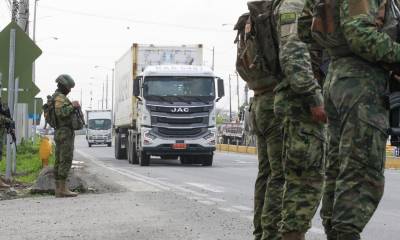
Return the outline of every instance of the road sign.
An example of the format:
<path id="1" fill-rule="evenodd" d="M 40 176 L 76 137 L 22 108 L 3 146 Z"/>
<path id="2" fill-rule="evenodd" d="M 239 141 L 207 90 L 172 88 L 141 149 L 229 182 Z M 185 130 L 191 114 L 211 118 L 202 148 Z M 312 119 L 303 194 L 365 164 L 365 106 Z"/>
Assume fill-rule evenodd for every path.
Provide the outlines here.
<path id="1" fill-rule="evenodd" d="M 32 82 L 32 73 L 29 78 L 25 78 L 21 77 L 26 70 L 32 72 L 32 64 L 41 54 L 43 52 L 15 22 L 11 22 L 7 27 L 0 32 L 0 71 L 2 74 L 2 88 L 8 88 L 9 57 L 10 39 L 10 35 L 11 29 L 16 29 L 16 33 L 15 66 L 15 78 L 20 77 L 19 87 L 24 88 L 26 86 L 30 86 L 30 82 Z"/>

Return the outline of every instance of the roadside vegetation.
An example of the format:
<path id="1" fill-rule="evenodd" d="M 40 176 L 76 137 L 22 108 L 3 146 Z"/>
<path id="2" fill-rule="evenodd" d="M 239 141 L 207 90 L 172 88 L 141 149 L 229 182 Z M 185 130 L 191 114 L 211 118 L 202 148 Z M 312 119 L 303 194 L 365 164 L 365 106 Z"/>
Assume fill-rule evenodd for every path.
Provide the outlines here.
<path id="1" fill-rule="evenodd" d="M 28 140 L 30 141 L 24 141 L 16 147 L 18 148 L 17 155 L 17 166 L 16 168 L 17 172 L 14 176 L 14 180 L 20 183 L 31 185 L 35 182 L 39 174 L 42 169 L 42 163 L 39 156 L 39 151 L 40 139 L 38 136 L 34 141 Z M 6 168 L 6 145 L 4 144 L 2 160 L 0 163 L 0 173 L 4 175 Z M 54 165 L 54 156 L 52 155 L 49 160 L 49 166 Z"/>

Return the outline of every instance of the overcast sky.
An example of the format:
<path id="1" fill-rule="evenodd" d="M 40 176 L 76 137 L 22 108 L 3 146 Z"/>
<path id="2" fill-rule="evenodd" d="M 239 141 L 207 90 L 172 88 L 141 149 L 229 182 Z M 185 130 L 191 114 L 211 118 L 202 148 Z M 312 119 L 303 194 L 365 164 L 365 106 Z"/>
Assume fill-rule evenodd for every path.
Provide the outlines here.
<path id="1" fill-rule="evenodd" d="M 240 0 L 154 0 L 150 1 L 134 0 L 115 0 L 111 1 L 99 0 L 39 0 L 38 4 L 36 40 L 43 53 L 37 62 L 37 84 L 41 90 L 40 97 L 53 93 L 55 86 L 54 80 L 60 73 L 69 73 L 78 83 L 71 94 L 71 99 L 80 100 L 81 88 L 83 92 L 83 104 L 85 109 L 89 107 L 90 97 L 90 89 L 93 89 L 93 107 L 97 108 L 98 102 L 101 98 L 102 83 L 111 72 L 106 69 L 94 69 L 95 64 L 110 68 L 114 67 L 114 62 L 135 43 L 167 45 L 184 44 L 203 44 L 205 65 L 211 66 L 212 58 L 212 47 L 215 46 L 215 70 L 218 75 L 225 79 L 225 83 L 227 96 L 219 103 L 219 107 L 229 108 L 228 85 L 228 76 L 235 72 L 235 64 L 236 48 L 233 42 L 236 34 L 232 29 L 239 15 L 247 10 L 246 1 Z M 10 21 L 10 15 L 7 0 L 0 0 L 0 29 L 4 28 Z M 232 82 L 232 103 L 233 109 L 237 109 L 236 80 Z M 244 82 L 240 82 L 240 101 L 243 102 Z M 111 107 L 111 75 L 110 82 L 109 107 Z M 33 0 L 31 0 L 31 21 L 33 18 Z"/>

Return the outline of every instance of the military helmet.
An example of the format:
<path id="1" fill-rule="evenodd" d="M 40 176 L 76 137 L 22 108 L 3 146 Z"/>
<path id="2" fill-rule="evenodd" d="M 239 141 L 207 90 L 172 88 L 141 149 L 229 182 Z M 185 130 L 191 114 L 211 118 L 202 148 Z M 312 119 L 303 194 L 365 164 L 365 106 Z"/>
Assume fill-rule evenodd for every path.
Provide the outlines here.
<path id="1" fill-rule="evenodd" d="M 58 77 L 57 76 L 56 83 L 58 83 L 69 89 L 73 88 L 75 85 L 75 83 L 71 76 L 70 76 L 66 74 L 63 74 Z"/>

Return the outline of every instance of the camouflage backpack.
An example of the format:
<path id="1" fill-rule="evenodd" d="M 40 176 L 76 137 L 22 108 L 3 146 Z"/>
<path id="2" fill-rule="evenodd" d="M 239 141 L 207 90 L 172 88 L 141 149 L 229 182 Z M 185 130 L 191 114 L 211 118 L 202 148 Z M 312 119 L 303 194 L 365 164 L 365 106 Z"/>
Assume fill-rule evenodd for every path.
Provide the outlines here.
<path id="1" fill-rule="evenodd" d="M 234 28 L 237 32 L 237 36 L 235 42 L 237 45 L 237 52 L 236 69 L 240 76 L 247 82 L 250 89 L 255 90 L 276 86 L 276 79 L 281 77 L 282 74 L 279 62 L 279 46 L 276 37 L 276 30 L 274 26 L 275 22 L 273 8 L 273 1 L 267 0 L 263 1 L 254 1 L 248 2 L 249 13 L 244 14 L 240 16 Z"/>
<path id="2" fill-rule="evenodd" d="M 48 97 L 47 95 L 47 103 L 44 104 L 42 108 L 43 110 L 45 121 L 48 124 L 53 128 L 55 128 L 57 127 L 57 123 L 55 111 L 55 102 L 53 97 L 49 95 Z"/>

